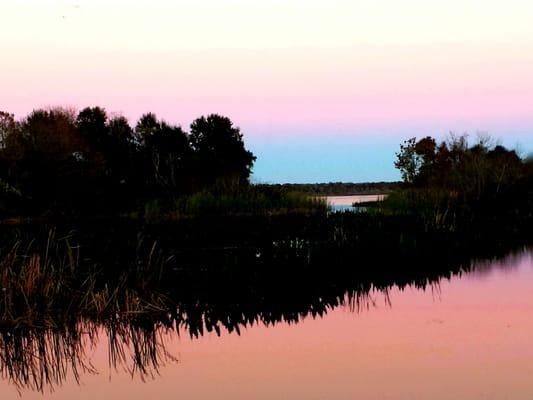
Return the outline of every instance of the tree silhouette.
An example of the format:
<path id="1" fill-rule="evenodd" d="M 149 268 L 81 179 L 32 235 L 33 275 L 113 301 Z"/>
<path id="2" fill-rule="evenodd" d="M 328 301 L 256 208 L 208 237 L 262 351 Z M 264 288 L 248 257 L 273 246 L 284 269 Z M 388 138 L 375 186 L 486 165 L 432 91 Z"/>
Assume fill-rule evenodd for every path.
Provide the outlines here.
<path id="1" fill-rule="evenodd" d="M 160 124 L 157 120 L 156 114 L 152 113 L 143 114 L 137 123 L 135 129 L 135 134 L 137 139 L 140 143 L 144 145 L 147 138 L 154 134 L 154 133 L 160 129 Z"/>
<path id="2" fill-rule="evenodd" d="M 5 149 L 8 144 L 8 141 L 11 135 L 13 135 L 14 131 L 16 128 L 16 123 L 14 117 L 14 115 L 6 112 L 0 111 L 0 149 Z"/>
<path id="3" fill-rule="evenodd" d="M 98 107 L 88 107 L 80 111 L 77 117 L 76 122 L 79 132 L 94 152 L 94 150 L 101 151 L 105 146 L 108 135 L 107 122 L 107 115 L 105 109 Z"/>
<path id="4" fill-rule="evenodd" d="M 137 184 L 139 172 L 138 159 L 138 149 L 134 137 L 134 131 L 130 126 L 126 118 L 122 116 L 117 116 L 108 121 L 107 126 L 109 133 L 109 139 L 107 151 L 107 161 L 110 171 L 111 178 L 117 183 L 121 185 L 128 184 Z"/>
<path id="5" fill-rule="evenodd" d="M 395 166 L 400 169 L 403 178 L 406 183 L 421 187 L 433 186 L 447 189 L 463 195 L 471 201 L 476 201 L 489 194 L 494 195 L 518 181 L 526 171 L 525 165 L 514 150 L 509 150 L 500 145 L 494 146 L 490 145 L 492 141 L 488 136 L 480 137 L 476 143 L 470 146 L 465 135 L 456 137 L 451 135 L 449 142 L 442 142 L 438 147 L 434 138 L 426 137 L 418 141 L 414 138 L 407 140 L 400 147 Z"/>
<path id="6" fill-rule="evenodd" d="M 199 174 L 202 181 L 207 184 L 211 184 L 218 180 L 226 178 L 236 179 L 246 182 L 250 176 L 254 162 L 256 158 L 250 151 L 246 150 L 239 128 L 234 126 L 230 119 L 216 114 L 212 114 L 205 117 L 203 116 L 197 119 L 191 124 L 189 137 L 192 149 L 195 155 L 195 167 Z"/>
<path id="7" fill-rule="evenodd" d="M 62 180 L 65 176 L 75 174 L 78 170 L 79 155 L 85 152 L 85 147 L 76 129 L 74 113 L 70 110 L 58 108 L 46 110 L 35 110 L 21 123 L 22 154 L 17 175 L 23 179 L 24 190 L 31 195 L 43 199 L 56 195 L 64 189 Z"/>
<path id="8" fill-rule="evenodd" d="M 396 155 L 397 158 L 393 165 L 398 169 L 399 169 L 402 176 L 403 181 L 406 183 L 413 183 L 419 171 L 422 161 L 420 157 L 416 152 L 416 138 L 410 138 L 400 145 L 400 151 Z"/>
<path id="9" fill-rule="evenodd" d="M 189 135 L 178 125 L 174 125 L 158 119 L 154 113 L 143 114 L 133 130 L 126 118 L 119 116 L 109 118 L 104 107 L 85 107 L 78 113 L 66 108 L 37 109 L 20 121 L 16 121 L 13 115 L 4 112 L 0 113 L 0 187 L 4 188 L 2 196 L 6 197 L 6 187 L 21 198 L 29 199 L 39 212 L 51 210 L 110 210 L 142 204 L 147 199 L 168 199 L 202 190 L 220 181 L 247 184 L 256 157 L 245 148 L 241 132 L 228 118 L 215 114 L 199 118 L 192 123 Z"/>

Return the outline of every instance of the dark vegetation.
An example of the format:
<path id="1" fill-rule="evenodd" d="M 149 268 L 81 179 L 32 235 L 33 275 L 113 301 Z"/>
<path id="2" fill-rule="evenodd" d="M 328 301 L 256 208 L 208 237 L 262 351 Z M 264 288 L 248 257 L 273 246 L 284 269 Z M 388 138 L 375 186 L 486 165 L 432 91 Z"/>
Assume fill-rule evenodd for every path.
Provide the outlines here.
<path id="1" fill-rule="evenodd" d="M 391 287 L 438 288 L 439 280 L 475 269 L 473 260 L 500 258 L 531 243 L 533 223 L 533 160 L 520 158 L 516 152 L 482 139 L 470 146 L 463 135 L 439 144 L 431 137 L 404 142 L 395 161 L 403 176 L 404 183 L 305 185 L 250 185 L 249 179 L 255 156 L 245 148 L 240 131 L 227 118 L 216 115 L 195 119 L 188 133 L 147 113 L 132 129 L 123 117 L 108 117 L 102 108 L 87 108 L 77 114 L 65 109 L 37 110 L 19 122 L 8 114 L 0 114 L 0 161 L 1 209 L 4 217 L 20 215 L 54 217 L 37 224 L 35 218 L 14 227 L 0 224 L 0 374 L 21 388 L 44 389 L 62 383 L 70 371 L 77 380 L 81 373 L 93 371 L 85 355 L 103 331 L 109 340 L 110 364 L 143 377 L 156 373 L 161 363 L 172 359 L 162 342 L 162 334 L 176 332 L 196 337 L 208 332 L 236 332 L 255 324 L 296 323 L 303 318 L 320 316 L 340 305 L 355 310 L 371 306 L 371 292 L 380 290 L 386 301 Z M 387 199 L 352 212 L 325 213 L 325 204 L 311 195 L 389 193 Z M 85 216 L 75 222 L 62 216 Z"/>
<path id="2" fill-rule="evenodd" d="M 421 220 L 428 229 L 439 229 L 455 231 L 478 229 L 499 230 L 504 226 L 519 229 L 531 224 L 533 217 L 533 162 L 531 158 L 521 159 L 515 151 L 493 143 L 489 137 L 480 137 L 473 145 L 469 144 L 466 136 L 451 136 L 447 142 L 438 143 L 430 136 L 417 141 L 413 137 L 402 145 L 395 164 L 401 171 L 404 181 L 403 188 L 390 194 L 381 206 L 380 211 L 390 215 L 404 215 Z"/>
<path id="3" fill-rule="evenodd" d="M 2 289 L 0 300 L 0 374 L 22 389 L 47 390 L 62 383 L 72 373 L 75 378 L 94 371 L 87 355 L 103 334 L 109 341 L 110 365 L 144 378 L 152 376 L 166 362 L 172 361 L 176 350 L 165 348 L 164 335 L 179 334 L 193 337 L 225 331 L 239 333 L 247 327 L 257 324 L 273 325 L 281 322 L 296 323 L 304 318 L 319 317 L 338 306 L 358 311 L 371 307 L 378 291 L 387 304 L 389 290 L 394 287 L 438 290 L 439 281 L 477 268 L 474 259 L 490 259 L 502 257 L 514 249 L 521 252 L 525 238 L 513 231 L 500 233 L 488 232 L 476 236 L 439 231 L 427 232 L 409 217 L 377 217 L 364 213 L 335 213 L 326 218 L 298 215 L 274 217 L 249 217 L 195 221 L 183 220 L 172 224 L 152 225 L 119 224 L 84 226 L 75 231 L 65 227 L 29 226 L 1 230 L 0 272 Z"/>
<path id="4" fill-rule="evenodd" d="M 208 208 L 222 214 L 285 211 L 295 208 L 305 208 L 309 196 L 297 196 L 282 189 L 262 186 L 251 187 L 249 179 L 256 157 L 245 148 L 241 132 L 228 118 L 215 114 L 199 118 L 192 122 L 188 134 L 182 128 L 157 119 L 153 113 L 144 114 L 133 128 L 123 116 L 109 117 L 103 108 L 94 107 L 82 109 L 78 114 L 69 109 L 57 108 L 36 110 L 18 122 L 9 114 L 0 112 L 0 213 L 4 216 L 108 216 L 127 215 L 143 217 L 145 211 L 153 218 L 175 217 L 203 212 Z M 325 210 L 325 204 L 310 200 L 309 208 Z"/>

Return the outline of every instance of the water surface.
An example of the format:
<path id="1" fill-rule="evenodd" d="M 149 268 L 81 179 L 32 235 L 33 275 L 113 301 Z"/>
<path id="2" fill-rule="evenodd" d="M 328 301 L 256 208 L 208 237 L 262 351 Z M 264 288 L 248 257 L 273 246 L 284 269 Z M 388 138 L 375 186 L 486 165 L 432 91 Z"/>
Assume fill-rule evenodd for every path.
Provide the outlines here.
<path id="1" fill-rule="evenodd" d="M 331 306 L 325 316 L 301 316 L 297 322 L 257 323 L 241 327 L 240 332 L 208 332 L 191 339 L 186 329 L 158 328 L 156 337 L 145 337 L 145 341 L 155 340 L 160 351 L 168 352 L 168 358 L 160 355 L 158 365 L 148 363 L 144 372 L 130 362 L 118 363 L 115 368 L 109 365 L 109 341 L 100 327 L 93 343 L 86 339 L 84 355 L 93 372 L 81 371 L 78 383 L 69 370 L 64 381 L 56 386 L 52 394 L 46 386 L 44 395 L 22 386 L 18 389 L 24 399 L 93 399 L 97 398 L 138 399 L 205 399 L 220 398 L 243 399 L 476 399 L 533 399 L 533 344 L 533 253 L 523 251 L 499 261 L 478 262 L 471 272 L 455 275 L 422 289 L 409 286 L 401 290 L 395 286 L 386 291 L 371 290 L 368 296 L 355 300 L 348 299 L 339 306 Z M 0 398 L 17 398 L 19 392 L 3 368 Z M 126 361 L 133 343 L 139 343 L 131 340 L 123 348 Z"/>
<path id="2" fill-rule="evenodd" d="M 367 202 L 371 202 L 380 201 L 384 199 L 386 195 L 352 195 L 348 196 L 327 196 L 326 199 L 332 210 L 333 211 L 337 211 L 354 210 L 354 204 Z"/>

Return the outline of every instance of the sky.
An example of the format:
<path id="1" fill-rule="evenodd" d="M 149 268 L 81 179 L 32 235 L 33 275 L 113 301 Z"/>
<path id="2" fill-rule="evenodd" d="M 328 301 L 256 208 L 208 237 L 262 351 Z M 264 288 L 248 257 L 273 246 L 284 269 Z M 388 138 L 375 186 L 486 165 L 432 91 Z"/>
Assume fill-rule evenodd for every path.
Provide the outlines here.
<path id="1" fill-rule="evenodd" d="M 186 128 L 194 118 L 211 113 L 227 115 L 242 131 L 246 145 L 258 156 L 252 179 L 256 182 L 390 181 L 400 178 L 392 163 L 401 142 L 410 137 L 433 136 L 443 140 L 449 132 L 466 133 L 474 139 L 479 132 L 487 133 L 526 156 L 533 147 L 533 2 L 516 0 L 499 1 L 449 0 L 331 0 L 235 1 L 227 0 L 128 1 L 116 0 L 38 1 L 4 0 L 0 2 L 0 109 L 22 117 L 35 108 L 54 105 L 81 107 L 99 104 L 112 113 L 125 115 L 133 125 L 144 112 L 153 111 L 161 118 Z"/>

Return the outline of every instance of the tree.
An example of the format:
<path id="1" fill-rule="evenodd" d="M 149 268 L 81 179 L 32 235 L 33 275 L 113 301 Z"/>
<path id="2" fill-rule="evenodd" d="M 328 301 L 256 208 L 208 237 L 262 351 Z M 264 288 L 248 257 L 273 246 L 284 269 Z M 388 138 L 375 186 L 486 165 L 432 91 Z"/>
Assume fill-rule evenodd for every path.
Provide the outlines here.
<path id="1" fill-rule="evenodd" d="M 1 197 L 0 202 L 0 206 L 5 206 L 4 200 L 15 197 L 17 203 L 20 203 L 20 197 L 21 193 L 17 187 L 13 185 L 13 169 L 17 167 L 17 163 L 20 159 L 20 153 L 21 151 L 18 125 L 14 118 L 14 115 L 9 113 L 0 111 L 0 193 Z"/>
<path id="2" fill-rule="evenodd" d="M 239 128 L 234 126 L 230 119 L 216 114 L 211 114 L 206 117 L 202 116 L 191 123 L 189 139 L 192 149 L 195 155 L 195 168 L 204 184 L 211 184 L 220 179 L 237 179 L 242 182 L 248 182 L 256 156 L 245 148 L 242 135 Z"/>
<path id="3" fill-rule="evenodd" d="M 14 115 L 6 112 L 0 111 L 0 150 L 5 148 L 10 137 L 13 135 L 16 128 L 16 123 L 14 117 Z"/>
<path id="4" fill-rule="evenodd" d="M 416 152 L 416 138 L 410 138 L 400 145 L 400 151 L 396 155 L 396 160 L 393 165 L 398 169 L 399 169 L 402 176 L 402 180 L 406 183 L 413 183 L 419 171 L 422 161 L 420 157 Z"/>
<path id="5" fill-rule="evenodd" d="M 137 123 L 135 129 L 135 133 L 137 141 L 141 144 L 145 144 L 147 138 L 152 135 L 161 128 L 160 124 L 157 119 L 156 115 L 153 113 L 147 113 L 143 114 Z"/>
<path id="6" fill-rule="evenodd" d="M 122 116 L 117 116 L 108 120 L 107 127 L 109 137 L 106 149 L 106 160 L 110 171 L 110 175 L 114 182 L 122 185 L 132 183 L 137 180 L 139 166 L 137 161 L 138 155 L 138 149 L 134 137 L 134 133 L 126 118 Z"/>
<path id="7" fill-rule="evenodd" d="M 185 184 L 189 157 L 190 153 L 190 149 L 187 135 L 180 126 L 171 125 L 164 121 L 159 121 L 154 113 L 149 113 L 142 116 L 136 126 L 135 131 L 145 156 L 145 160 L 147 171 L 147 184 L 166 189 L 182 189 Z"/>
<path id="8" fill-rule="evenodd" d="M 117 116 L 110 119 L 108 123 L 109 130 L 110 136 L 114 138 L 118 141 L 124 143 L 133 144 L 133 130 L 130 126 L 127 119 L 123 116 Z"/>
<path id="9" fill-rule="evenodd" d="M 417 183 L 426 183 L 430 181 L 433 176 L 435 165 L 437 158 L 436 150 L 437 148 L 436 142 L 434 138 L 428 136 L 416 142 L 415 149 L 415 154 L 419 157 L 420 161 L 420 165 L 417 174 L 416 178 Z"/>
<path id="10" fill-rule="evenodd" d="M 75 121 L 75 115 L 72 110 L 63 108 L 46 109 L 34 110 L 21 124 L 22 135 L 26 146 L 26 150 L 33 153 L 37 156 L 51 161 L 66 160 L 72 157 L 74 153 L 85 150 L 83 142 L 78 132 Z"/>
<path id="11" fill-rule="evenodd" d="M 76 120 L 76 124 L 82 137 L 85 139 L 86 143 L 90 146 L 92 151 L 100 151 L 105 147 L 108 136 L 107 121 L 107 115 L 105 109 L 98 107 L 87 107 L 80 111 Z"/>
<path id="12" fill-rule="evenodd" d="M 53 201 L 62 201 L 75 192 L 75 188 L 70 184 L 77 181 L 74 177 L 83 169 L 78 156 L 83 153 L 86 149 L 75 123 L 75 114 L 72 110 L 63 108 L 36 109 L 20 122 L 14 140 L 10 140 L 5 152 L 9 161 L 9 178 L 11 183 L 19 188 L 24 196 L 35 199 L 35 203 L 44 206 Z"/>

